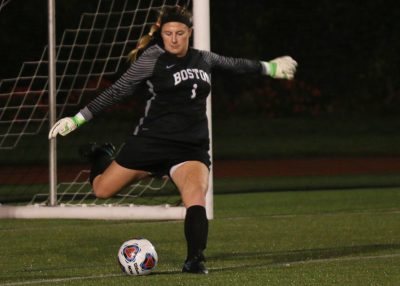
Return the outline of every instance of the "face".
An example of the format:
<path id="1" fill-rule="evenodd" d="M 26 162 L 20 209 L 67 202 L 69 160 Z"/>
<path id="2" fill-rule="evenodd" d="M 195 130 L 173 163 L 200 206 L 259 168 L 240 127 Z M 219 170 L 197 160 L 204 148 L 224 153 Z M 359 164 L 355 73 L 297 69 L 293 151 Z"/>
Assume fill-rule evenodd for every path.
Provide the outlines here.
<path id="1" fill-rule="evenodd" d="M 178 22 L 167 22 L 162 27 L 161 34 L 163 41 L 165 50 L 172 54 L 176 55 L 177 57 L 181 57 L 185 56 L 188 50 L 189 46 L 189 40 L 193 30 L 186 25 L 182 23 Z"/>

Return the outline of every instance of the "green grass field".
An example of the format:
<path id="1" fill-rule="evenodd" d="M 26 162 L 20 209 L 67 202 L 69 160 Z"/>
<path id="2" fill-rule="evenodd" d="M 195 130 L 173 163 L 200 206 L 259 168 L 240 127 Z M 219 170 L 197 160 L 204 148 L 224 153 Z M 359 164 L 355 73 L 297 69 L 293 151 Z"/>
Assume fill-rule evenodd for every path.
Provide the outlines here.
<path id="1" fill-rule="evenodd" d="M 400 285 L 400 188 L 367 188 L 354 189 L 274 192 L 228 193 L 215 195 L 215 219 L 210 222 L 209 246 L 206 252 L 210 274 L 206 276 L 191 275 L 180 273 L 185 251 L 182 221 L 154 222 L 67 220 L 0 220 L 0 285 L 204 285 Z M 154 243 L 159 255 L 159 265 L 154 274 L 144 277 L 129 277 L 122 274 L 116 262 L 116 252 L 123 241 L 136 236 L 146 237 Z"/>

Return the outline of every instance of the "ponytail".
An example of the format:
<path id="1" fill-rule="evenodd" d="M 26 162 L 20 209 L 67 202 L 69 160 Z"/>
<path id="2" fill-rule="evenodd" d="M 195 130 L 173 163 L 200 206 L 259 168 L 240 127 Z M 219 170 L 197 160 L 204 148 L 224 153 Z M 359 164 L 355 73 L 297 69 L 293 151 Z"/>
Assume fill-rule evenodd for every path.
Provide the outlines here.
<path id="1" fill-rule="evenodd" d="M 136 61 L 138 53 L 142 50 L 147 47 L 147 46 L 151 41 L 154 37 L 153 35 L 159 30 L 160 26 L 160 17 L 157 22 L 151 26 L 151 28 L 148 34 L 143 36 L 139 39 L 135 49 L 132 50 L 128 55 L 128 61 L 132 62 Z"/>

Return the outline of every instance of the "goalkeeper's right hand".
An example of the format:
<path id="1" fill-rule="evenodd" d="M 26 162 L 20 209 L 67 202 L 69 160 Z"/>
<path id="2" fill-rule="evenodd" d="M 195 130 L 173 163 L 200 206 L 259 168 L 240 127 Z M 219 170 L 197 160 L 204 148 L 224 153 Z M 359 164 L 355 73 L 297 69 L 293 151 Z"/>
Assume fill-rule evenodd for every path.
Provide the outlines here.
<path id="1" fill-rule="evenodd" d="M 63 136 L 67 135 L 68 134 L 76 129 L 83 124 L 84 124 L 86 120 L 84 118 L 80 112 L 73 117 L 66 117 L 61 119 L 54 124 L 49 133 L 48 138 L 50 140 L 54 138 L 59 134 Z"/>

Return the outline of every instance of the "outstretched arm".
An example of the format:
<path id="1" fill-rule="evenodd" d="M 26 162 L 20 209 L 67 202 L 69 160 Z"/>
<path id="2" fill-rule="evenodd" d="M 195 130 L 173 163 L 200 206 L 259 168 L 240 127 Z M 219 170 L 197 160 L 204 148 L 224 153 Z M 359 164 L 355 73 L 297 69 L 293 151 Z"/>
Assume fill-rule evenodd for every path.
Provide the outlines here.
<path id="1" fill-rule="evenodd" d="M 116 103 L 121 101 L 130 95 L 133 94 L 136 89 L 141 83 L 152 75 L 154 67 L 159 55 L 163 52 L 159 47 L 155 46 L 150 48 L 134 63 L 130 67 L 121 77 L 111 86 L 104 91 L 97 97 L 93 100 L 77 114 L 72 117 L 65 117 L 56 122 L 49 132 L 48 138 L 50 139 L 54 138 L 59 134 L 63 136 L 67 135 L 92 118 L 95 114 L 99 113 L 108 107 Z"/>
<path id="2" fill-rule="evenodd" d="M 206 62 L 208 62 L 212 67 L 231 71 L 237 73 L 260 73 L 270 76 L 274 78 L 289 79 L 293 78 L 296 71 L 297 66 L 297 62 L 289 56 L 285 56 L 274 59 L 270 61 L 258 61 L 240 58 L 226 57 L 211 52 L 203 51 L 202 50 L 202 54 Z"/>

